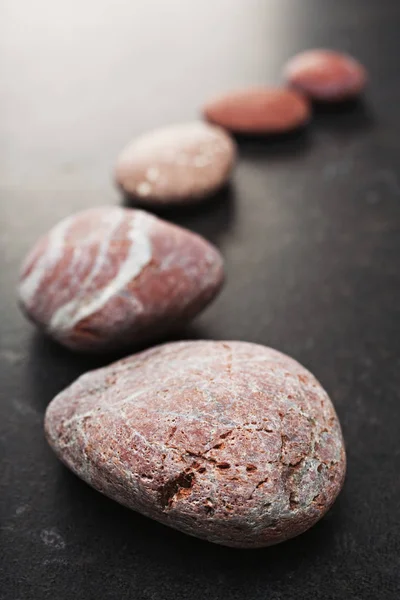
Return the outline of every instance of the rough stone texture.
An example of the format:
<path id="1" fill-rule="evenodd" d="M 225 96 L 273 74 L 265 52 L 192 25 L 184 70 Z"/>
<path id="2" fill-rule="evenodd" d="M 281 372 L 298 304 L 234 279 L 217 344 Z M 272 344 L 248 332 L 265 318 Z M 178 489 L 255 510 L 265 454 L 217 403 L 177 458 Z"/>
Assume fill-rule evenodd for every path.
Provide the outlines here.
<path id="1" fill-rule="evenodd" d="M 210 100 L 203 108 L 203 114 L 207 120 L 236 133 L 261 134 L 269 134 L 284 133 L 305 125 L 309 121 L 311 113 L 308 101 L 298 92 L 284 88 L 258 87 L 232 91 Z"/>
<path id="2" fill-rule="evenodd" d="M 284 70 L 284 77 L 290 85 L 312 98 L 321 101 L 337 101 L 349 99 L 357 96 L 364 90 L 367 80 L 367 73 L 363 66 L 353 58 L 345 54 L 329 50 L 317 49 L 303 52 L 292 58 L 287 64 Z"/>
<path id="3" fill-rule="evenodd" d="M 59 458 L 79 476 L 98 490 L 129 507 L 184 532 L 224 545 L 249 548 L 270 545 L 302 533 L 322 517 L 333 503 L 342 486 L 345 473 L 345 453 L 340 426 L 329 397 L 311 373 L 294 360 L 270 348 L 243 342 L 196 341 L 166 344 L 127 358 L 108 367 L 84 375 L 54 399 L 47 409 L 45 424 L 47 439 Z"/>
<path id="4" fill-rule="evenodd" d="M 202 237 L 159 219 L 143 211 L 111 207 L 100 207 L 75 214 L 62 221 L 36 243 L 23 264 L 19 288 L 20 305 L 29 318 L 64 345 L 78 350 L 109 350 L 152 338 L 191 318 L 208 304 L 220 289 L 223 279 L 223 263 L 219 252 Z"/>
<path id="5" fill-rule="evenodd" d="M 180 203 L 192 203 L 212 194 L 228 182 L 236 157 L 236 145 L 229 135 L 221 129 L 201 122 L 193 122 L 174 125 L 152 131 L 136 139 L 126 147 L 117 161 L 115 177 L 117 182 L 127 194 L 135 198 L 142 204 L 157 204 L 164 205 Z"/>

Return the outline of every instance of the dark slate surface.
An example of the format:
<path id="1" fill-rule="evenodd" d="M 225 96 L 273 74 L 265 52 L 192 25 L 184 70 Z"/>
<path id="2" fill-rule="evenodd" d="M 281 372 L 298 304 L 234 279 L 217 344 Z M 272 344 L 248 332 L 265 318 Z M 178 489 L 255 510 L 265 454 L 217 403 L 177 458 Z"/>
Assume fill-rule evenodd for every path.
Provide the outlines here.
<path id="1" fill-rule="evenodd" d="M 52 0 L 4 0 L 0 25 L 0 191 L 1 246 L 0 559 L 0 597 L 4 600 L 81 599 L 194 600 L 367 599 L 399 598 L 400 342 L 400 148 L 399 141 L 400 115 L 400 3 L 396 0 L 273 0 L 153 1 L 74 0 L 63 3 Z M 220 90 L 244 84 L 278 81 L 281 64 L 293 53 L 310 46 L 331 46 L 354 53 L 368 68 L 372 79 L 365 103 L 337 111 L 319 111 L 308 134 L 275 141 L 241 140 L 239 163 L 232 187 L 219 201 L 196 211 L 168 215 L 217 243 L 226 258 L 228 280 L 222 295 L 182 336 L 239 339 L 268 344 L 292 355 L 314 372 L 331 395 L 341 419 L 348 450 L 348 476 L 343 493 L 330 514 L 311 531 L 279 547 L 255 551 L 230 550 L 192 539 L 119 507 L 78 480 L 58 463 L 43 439 L 43 411 L 53 396 L 82 372 L 107 360 L 76 356 L 38 336 L 17 311 L 14 289 L 20 260 L 39 234 L 70 212 L 90 206 L 121 202 L 110 178 L 111 165 L 119 149 L 133 135 L 154 126 L 195 117 L 203 99 Z"/>

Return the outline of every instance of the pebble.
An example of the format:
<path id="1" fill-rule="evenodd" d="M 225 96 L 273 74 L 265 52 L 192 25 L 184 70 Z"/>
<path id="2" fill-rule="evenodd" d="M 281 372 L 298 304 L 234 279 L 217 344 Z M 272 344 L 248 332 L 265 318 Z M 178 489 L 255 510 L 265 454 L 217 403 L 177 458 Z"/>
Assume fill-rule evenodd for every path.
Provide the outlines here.
<path id="1" fill-rule="evenodd" d="M 367 73 L 363 66 L 351 56 L 331 50 L 317 49 L 303 52 L 290 59 L 284 70 L 284 76 L 289 85 L 305 94 L 314 100 L 323 101 L 341 101 L 356 97 L 364 90 L 367 80 Z"/>
<path id="2" fill-rule="evenodd" d="M 117 162 L 115 175 L 116 181 L 126 194 L 134 198 L 143 205 L 170 205 L 197 202 L 215 193 L 227 183 L 231 174 L 236 159 L 236 144 L 226 132 L 219 128 L 200 122 L 193 122 L 168 126 L 145 134 L 131 142 L 121 154 Z"/>
<path id="3" fill-rule="evenodd" d="M 295 360 L 273 349 L 245 342 L 193 341 L 166 344 L 126 358 L 107 367 L 85 374 L 53 400 L 47 410 L 45 420 L 46 437 L 56 454 L 73 472 L 102 493 L 132 509 L 181 531 L 216 543 L 234 547 L 253 548 L 275 544 L 302 533 L 319 520 L 330 508 L 342 487 L 346 466 L 345 451 L 339 422 L 330 399 L 315 377 Z"/>
<path id="4" fill-rule="evenodd" d="M 285 133 L 305 125 L 309 120 L 311 115 L 309 103 L 302 95 L 295 91 L 282 88 L 258 87 L 232 91 L 215 98 L 206 103 L 203 109 L 204 116 L 209 122 L 214 123 L 235 133 L 254 134 L 270 134 Z"/>
<path id="5" fill-rule="evenodd" d="M 63 220 L 38 241 L 26 258 L 21 271 L 19 290 L 20 305 L 27 316 L 51 336 L 71 349 L 90 351 L 107 351 L 155 338 L 195 316 L 216 296 L 223 282 L 223 262 L 218 250 L 200 236 L 142 211 L 117 207 L 99 207 L 75 214 Z"/>

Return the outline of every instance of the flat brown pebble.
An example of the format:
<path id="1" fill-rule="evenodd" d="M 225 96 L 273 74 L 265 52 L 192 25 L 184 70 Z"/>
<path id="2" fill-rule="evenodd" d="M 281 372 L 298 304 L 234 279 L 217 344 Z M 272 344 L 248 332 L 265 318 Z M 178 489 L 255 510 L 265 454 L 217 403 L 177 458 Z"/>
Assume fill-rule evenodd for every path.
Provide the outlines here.
<path id="1" fill-rule="evenodd" d="M 227 183 L 234 165 L 236 156 L 236 144 L 228 134 L 221 129 L 201 122 L 193 122 L 170 126 L 149 132 L 132 141 L 122 152 L 117 162 L 115 174 L 116 181 L 126 194 L 145 204 L 160 205 L 186 204 L 196 202 L 213 194 Z"/>
<path id="2" fill-rule="evenodd" d="M 284 76 L 288 84 L 316 101 L 341 101 L 356 97 L 364 90 L 367 80 L 367 74 L 365 69 L 360 63 L 350 56 L 336 51 L 320 49 L 316 49 L 303 52 L 290 59 L 284 70 Z"/>
<path id="3" fill-rule="evenodd" d="M 26 258 L 22 267 L 19 288 L 20 305 L 26 315 L 36 324 L 56 340 L 72 349 L 91 351 L 108 351 L 156 338 L 193 317 L 213 299 L 220 289 L 223 279 L 223 260 L 217 249 L 200 236 L 142 211 L 117 207 L 100 207 L 77 213 L 64 219 L 38 241 Z"/>
<path id="4" fill-rule="evenodd" d="M 48 407 L 45 419 L 46 436 L 57 456 L 76 474 L 96 489 L 118 502 L 183 532 L 223 545 L 247 548 L 268 546 L 300 534 L 317 522 L 331 507 L 343 484 L 346 466 L 345 451 L 339 422 L 330 399 L 315 377 L 295 360 L 273 349 L 245 342 L 193 341 L 162 345 L 84 375 L 55 398 Z"/>
<path id="5" fill-rule="evenodd" d="M 275 134 L 288 132 L 303 126 L 309 121 L 311 114 L 308 100 L 300 94 L 295 91 L 282 88 L 257 87 L 232 91 L 219 96 L 207 102 L 203 108 L 204 117 L 210 122 L 236 133 L 251 134 Z"/>

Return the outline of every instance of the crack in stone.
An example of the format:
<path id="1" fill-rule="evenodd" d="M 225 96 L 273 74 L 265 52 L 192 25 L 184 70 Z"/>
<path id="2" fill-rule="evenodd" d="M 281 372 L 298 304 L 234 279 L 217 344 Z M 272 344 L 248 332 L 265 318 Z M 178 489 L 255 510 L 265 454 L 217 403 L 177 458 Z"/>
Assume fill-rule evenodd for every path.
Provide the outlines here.
<path id="1" fill-rule="evenodd" d="M 267 477 L 258 482 L 252 491 L 249 497 L 250 500 L 253 496 L 254 492 L 258 489 L 265 483 L 269 481 L 269 478 Z"/>

